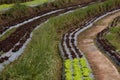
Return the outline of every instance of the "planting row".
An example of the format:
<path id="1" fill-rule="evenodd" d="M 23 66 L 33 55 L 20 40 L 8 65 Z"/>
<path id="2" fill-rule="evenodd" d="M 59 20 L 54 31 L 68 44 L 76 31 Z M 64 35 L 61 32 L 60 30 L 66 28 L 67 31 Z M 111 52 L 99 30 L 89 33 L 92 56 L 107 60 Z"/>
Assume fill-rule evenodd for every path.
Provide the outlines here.
<path id="1" fill-rule="evenodd" d="M 18 24 L 14 26 L 11 27 L 15 28 L 13 27 L 18 27 L 15 32 L 14 32 L 8 37 L 4 40 L 0 41 L 0 51 L 2 56 L 0 58 L 0 63 L 1 63 L 7 60 L 13 53 L 18 51 L 24 44 L 29 37 L 30 39 L 30 35 L 31 33 L 37 26 L 38 25 L 42 23 L 51 17 L 56 16 L 62 13 L 64 13 L 71 10 L 81 7 L 86 5 L 87 4 L 83 5 L 85 4 L 81 5 L 80 7 L 80 5 L 72 7 L 70 7 L 63 9 L 57 10 L 44 14 L 40 16 L 38 16 L 22 23 Z M 8 26 L 7 28 L 9 28 Z M 4 54 L 5 53 L 7 54 Z"/>
<path id="2" fill-rule="evenodd" d="M 63 55 L 65 58 L 66 59 L 81 58 L 82 56 L 82 54 L 79 50 L 75 44 L 75 38 L 74 40 L 75 34 L 75 32 L 78 30 L 73 29 L 72 28 L 69 32 L 63 35 L 61 45 L 62 45 L 62 49 L 64 54 Z M 74 31 L 73 33 L 71 32 Z"/>
<path id="3" fill-rule="evenodd" d="M 97 17 L 96 18 L 90 19 L 89 18 L 86 22 L 82 23 L 86 25 L 82 25 L 82 24 L 78 26 L 82 26 L 80 28 L 76 28 L 78 27 L 70 29 L 67 33 L 62 36 L 61 47 L 63 53 L 62 54 L 62 55 L 64 59 L 68 59 L 81 58 L 83 55 L 79 49 L 78 50 L 77 43 L 77 33 L 78 35 L 79 31 L 83 31 L 81 30 L 85 28 L 92 23 Z"/>
<path id="4" fill-rule="evenodd" d="M 87 66 L 86 62 L 87 61 L 83 58 L 78 59 L 80 58 L 75 58 L 72 60 L 68 59 L 64 61 L 64 66 L 65 64 L 64 68 L 65 66 L 65 80 L 93 80 L 93 78 L 91 78 L 91 73 L 92 73 L 91 69 Z"/>
<path id="5" fill-rule="evenodd" d="M 120 16 L 116 18 L 115 18 L 113 22 L 105 29 L 99 33 L 97 35 L 97 39 L 96 37 L 97 43 L 100 45 L 97 45 L 105 51 L 105 53 L 107 53 L 119 66 L 120 64 L 120 54 L 116 49 L 109 41 L 110 40 L 105 39 L 105 37 L 104 36 L 109 33 L 111 27 L 113 27 L 117 26 L 120 22 Z"/>
<path id="6" fill-rule="evenodd" d="M 52 3 L 48 5 L 52 5 L 49 7 L 47 5 L 47 8 L 42 7 L 44 8 L 42 10 L 40 6 L 36 7 L 36 9 L 34 10 L 31 9 L 31 11 L 34 11 L 32 13 L 25 9 L 30 9 L 26 6 L 22 5 L 18 5 L 14 6 L 15 8 L 16 9 L 12 8 L 14 9 L 9 9 L 11 10 L 5 13 L 1 14 L 0 15 L 0 34 L 1 34 L 5 31 L 12 27 L 14 27 L 14 25 L 19 25 L 17 26 L 22 25 L 23 21 L 25 25 L 27 22 L 31 22 L 32 18 L 33 20 L 37 18 L 36 16 L 38 16 L 38 17 L 47 13 L 56 12 L 57 11 L 61 11 L 66 9 L 71 10 L 84 6 L 85 6 L 93 2 L 95 2 L 98 0 L 92 0 L 94 1 L 90 0 L 91 1 L 86 2 L 88 1 L 84 2 L 83 0 L 83 3 L 80 2 L 76 4 L 74 3 L 75 4 L 70 4 L 68 3 L 67 5 L 67 3 L 63 6 L 59 7 L 61 8 L 53 6 Z M 23 10 L 19 10 L 20 17 L 18 17 L 19 15 L 14 18 L 16 19 L 13 19 L 13 17 L 17 14 L 11 14 L 16 12 L 13 10 L 15 10 L 20 8 L 24 8 L 22 9 Z M 11 18 L 12 16 L 12 19 L 9 20 L 9 18 Z M 26 14 L 23 13 L 27 13 L 28 14 Z M 27 11 L 29 12 L 24 12 Z M 25 14 L 24 15 L 23 15 L 21 14 Z M 29 14 L 30 13 L 32 14 Z M 20 12 L 21 11 L 21 13 Z"/>

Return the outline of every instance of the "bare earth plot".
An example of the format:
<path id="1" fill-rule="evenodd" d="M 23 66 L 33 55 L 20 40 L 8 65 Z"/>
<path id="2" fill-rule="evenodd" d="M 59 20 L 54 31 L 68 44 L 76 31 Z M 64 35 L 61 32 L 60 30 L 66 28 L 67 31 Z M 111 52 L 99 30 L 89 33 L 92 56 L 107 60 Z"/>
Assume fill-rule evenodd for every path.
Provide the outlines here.
<path id="1" fill-rule="evenodd" d="M 108 57 L 105 57 L 103 53 L 99 51 L 99 50 L 96 46 L 94 42 L 94 39 L 97 33 L 98 33 L 108 26 L 108 25 L 113 19 L 119 15 L 120 15 L 120 12 L 116 12 L 118 13 L 115 13 L 104 18 L 99 21 L 91 28 L 85 31 L 78 36 L 78 45 L 82 52 L 84 52 L 93 70 L 93 72 L 95 76 L 96 80 L 120 80 L 120 75 L 116 68 L 115 67 L 107 58 Z"/>

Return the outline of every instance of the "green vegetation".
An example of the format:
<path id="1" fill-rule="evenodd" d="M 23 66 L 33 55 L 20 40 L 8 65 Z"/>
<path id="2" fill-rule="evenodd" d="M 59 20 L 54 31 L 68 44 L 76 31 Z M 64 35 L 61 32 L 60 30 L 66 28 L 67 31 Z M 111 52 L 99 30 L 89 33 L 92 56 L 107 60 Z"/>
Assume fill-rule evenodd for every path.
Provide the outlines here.
<path id="1" fill-rule="evenodd" d="M 50 1 L 54 1 L 52 0 L 35 0 L 28 2 L 22 4 L 28 5 L 26 6 L 35 5 L 39 5 L 46 2 Z"/>
<path id="2" fill-rule="evenodd" d="M 110 32 L 106 35 L 104 36 L 114 47 L 120 51 L 120 44 L 118 44 L 120 41 L 120 26 L 116 26 L 118 27 L 112 27 L 110 28 Z"/>
<path id="3" fill-rule="evenodd" d="M 0 5 L 0 11 L 3 10 L 10 8 L 14 5 L 12 4 L 7 5 L 9 4 L 7 4 L 3 4 L 5 5 Z"/>
<path id="4" fill-rule="evenodd" d="M 70 60 L 70 59 L 65 60 L 64 65 L 65 65 L 65 80 L 82 80 L 85 79 L 85 80 L 94 80 L 90 77 L 90 74 L 91 74 L 91 70 L 88 68 L 88 65 L 86 64 L 86 60 L 83 58 L 78 59 L 78 58 L 75 58 L 76 59 Z M 82 65 L 84 65 L 83 67 Z M 86 65 L 86 66 L 85 66 Z"/>
<path id="5" fill-rule="evenodd" d="M 72 74 L 73 76 L 72 69 L 72 62 L 69 58 L 67 61 L 66 59 L 64 63 L 65 67 L 65 76 L 66 80 L 72 80 L 73 79 Z"/>
<path id="6" fill-rule="evenodd" d="M 22 56 L 14 63 L 13 63 L 7 67 L 6 68 L 1 74 L 0 77 L 1 80 L 38 80 L 60 80 L 61 74 L 61 59 L 58 50 L 58 45 L 60 38 L 65 31 L 71 28 L 71 27 L 72 26 L 75 25 L 80 22 L 83 23 L 88 17 L 91 18 L 96 15 L 101 14 L 106 11 L 111 10 L 116 7 L 119 7 L 120 5 L 120 0 L 107 0 L 106 2 L 102 3 L 97 3 L 86 8 L 82 9 L 77 9 L 75 12 L 68 14 L 63 15 L 59 17 L 52 18 L 46 23 L 39 28 L 33 32 L 33 36 L 31 41 L 27 46 Z M 84 69 L 82 70 L 85 70 L 84 76 L 86 76 L 89 71 L 90 70 Z M 89 78 L 87 76 L 85 80 L 89 80 Z M 71 74 L 70 72 L 69 76 Z M 109 5 L 107 4 L 110 3 Z M 67 25 L 72 25 L 70 26 Z M 84 66 L 84 63 L 83 64 Z"/>
<path id="7" fill-rule="evenodd" d="M 29 9 L 27 6 L 17 3 L 13 6 L 12 7 L 10 10 L 6 11 L 5 16 L 8 18 L 12 17 L 12 19 L 15 19 L 25 15 L 30 15 L 27 13 Z"/>
<path id="8" fill-rule="evenodd" d="M 27 6 L 35 5 L 39 5 L 43 3 L 48 2 L 48 0 L 33 0 L 33 1 L 21 3 Z M 6 9 L 10 8 L 15 4 L 2 4 L 4 5 L 0 5 L 0 11 Z"/>

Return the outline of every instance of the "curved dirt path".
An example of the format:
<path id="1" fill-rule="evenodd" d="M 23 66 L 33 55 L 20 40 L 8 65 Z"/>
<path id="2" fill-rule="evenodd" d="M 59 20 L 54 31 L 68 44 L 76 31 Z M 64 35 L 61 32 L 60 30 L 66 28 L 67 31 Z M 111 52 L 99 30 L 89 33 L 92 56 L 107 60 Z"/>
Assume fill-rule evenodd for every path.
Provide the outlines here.
<path id="1" fill-rule="evenodd" d="M 108 25 L 113 19 L 119 15 L 120 15 L 120 12 L 116 12 L 118 13 L 115 13 L 104 18 L 99 21 L 92 26 L 93 27 L 85 31 L 78 36 L 78 47 L 82 50 L 80 51 L 84 52 L 87 58 L 89 63 L 90 63 L 91 67 L 93 70 L 95 77 L 96 80 L 120 80 L 120 75 L 115 67 L 107 58 L 108 57 L 105 57 L 103 53 L 102 54 L 96 46 L 94 42 L 94 39 L 97 33 L 98 33 L 108 26 Z"/>

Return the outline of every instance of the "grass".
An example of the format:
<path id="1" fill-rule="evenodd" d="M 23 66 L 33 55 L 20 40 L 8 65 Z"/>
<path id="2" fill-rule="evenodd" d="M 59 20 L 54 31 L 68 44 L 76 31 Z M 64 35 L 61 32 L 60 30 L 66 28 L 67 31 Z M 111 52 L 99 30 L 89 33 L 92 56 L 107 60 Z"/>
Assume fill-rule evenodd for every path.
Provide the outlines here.
<path id="1" fill-rule="evenodd" d="M 120 41 L 120 35 L 119 30 L 120 32 L 120 26 L 116 27 L 112 27 L 110 30 L 110 34 L 109 32 L 108 34 L 104 36 L 114 47 L 120 51 L 120 44 L 118 44 Z"/>
<path id="2" fill-rule="evenodd" d="M 21 3 L 22 4 L 24 4 L 28 6 L 35 5 L 39 5 L 46 2 L 51 1 L 49 0 L 33 0 L 33 1 Z M 11 8 L 14 4 L 2 4 L 4 5 L 0 5 L 0 11 L 3 10 Z"/>
<path id="3" fill-rule="evenodd" d="M 114 27 L 110 28 L 110 32 L 108 34 L 104 35 L 104 39 L 105 37 L 119 52 L 120 50 L 120 46 L 119 41 L 120 43 L 120 37 L 119 33 L 120 29 L 120 26 L 116 26 L 118 27 Z M 116 67 L 118 70 L 120 74 L 120 67 L 114 63 L 115 62 L 111 60 L 110 57 L 109 57 L 106 55 Z"/>
<path id="4" fill-rule="evenodd" d="M 50 0 L 33 0 L 34 1 L 27 2 L 22 4 L 28 5 L 27 6 L 30 6 L 30 5 L 38 5 L 50 1 Z M 52 0 L 51 1 L 52 1 Z"/>
<path id="5" fill-rule="evenodd" d="M 10 8 L 14 5 L 12 4 L 2 4 L 4 5 L 0 5 L 0 11 Z"/>
<path id="6" fill-rule="evenodd" d="M 51 18 L 48 22 L 44 24 L 39 28 L 33 32 L 33 36 L 31 41 L 27 46 L 27 47 L 23 53 L 23 54 L 16 62 L 9 65 L 6 68 L 0 75 L 0 79 L 3 80 L 61 80 L 61 71 L 62 63 L 61 58 L 59 54 L 58 46 L 60 39 L 60 38 L 64 32 L 72 27 L 67 25 L 73 25 L 86 20 L 86 18 L 91 17 L 94 15 L 102 13 L 106 10 L 106 5 L 107 3 L 111 3 L 111 5 L 109 5 L 109 9 L 111 9 L 117 5 L 114 3 L 120 4 L 120 0 L 107 0 L 107 1 L 101 4 L 102 3 L 97 3 L 86 8 L 82 9 L 77 9 L 75 12 L 67 14 L 57 17 Z M 101 7 L 101 11 L 98 10 L 99 7 Z M 89 11 L 89 15 L 88 13 Z M 119 2 L 116 2 L 117 1 Z"/>

